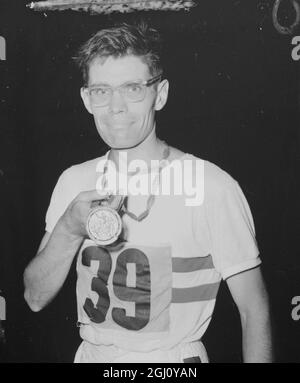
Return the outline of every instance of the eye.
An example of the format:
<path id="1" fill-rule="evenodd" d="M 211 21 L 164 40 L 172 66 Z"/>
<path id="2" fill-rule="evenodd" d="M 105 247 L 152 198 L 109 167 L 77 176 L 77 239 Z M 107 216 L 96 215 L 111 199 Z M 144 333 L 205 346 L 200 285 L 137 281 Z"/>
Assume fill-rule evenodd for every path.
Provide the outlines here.
<path id="1" fill-rule="evenodd" d="M 132 94 L 137 94 L 141 93 L 143 89 L 141 84 L 136 83 L 126 84 L 126 89 L 127 93 Z"/>
<path id="2" fill-rule="evenodd" d="M 95 88 L 91 90 L 91 95 L 98 97 L 100 96 L 100 97 L 108 95 L 110 91 L 110 89 L 105 87 L 97 87 L 99 88 Z"/>

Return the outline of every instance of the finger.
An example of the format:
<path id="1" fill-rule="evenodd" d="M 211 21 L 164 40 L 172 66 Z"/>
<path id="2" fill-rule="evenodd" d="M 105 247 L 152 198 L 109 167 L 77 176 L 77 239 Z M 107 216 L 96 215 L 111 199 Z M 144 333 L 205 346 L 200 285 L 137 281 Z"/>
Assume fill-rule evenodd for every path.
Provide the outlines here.
<path id="1" fill-rule="evenodd" d="M 111 194 L 112 194 L 111 191 L 89 190 L 91 191 L 86 191 L 82 192 L 78 195 L 78 199 L 81 201 L 91 202 L 92 201 L 103 200 L 108 199 Z"/>

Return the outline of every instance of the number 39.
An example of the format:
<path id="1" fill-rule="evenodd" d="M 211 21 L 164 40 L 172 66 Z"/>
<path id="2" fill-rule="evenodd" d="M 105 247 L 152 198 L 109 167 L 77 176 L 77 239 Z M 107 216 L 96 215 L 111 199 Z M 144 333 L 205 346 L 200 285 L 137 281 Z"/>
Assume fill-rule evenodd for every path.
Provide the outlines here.
<path id="1" fill-rule="evenodd" d="M 126 316 L 126 309 L 115 307 L 112 308 L 112 319 L 119 325 L 129 330 L 140 330 L 148 324 L 150 317 L 150 296 L 151 292 L 150 273 L 150 266 L 147 256 L 140 250 L 132 248 L 128 248 L 120 253 L 117 258 L 115 270 L 113 276 L 113 290 L 116 297 L 123 301 L 135 303 L 135 317 Z M 106 316 L 110 305 L 110 298 L 107 286 L 108 279 L 112 271 L 112 260 L 111 255 L 107 249 L 95 246 L 85 248 L 82 254 L 82 265 L 90 267 L 92 259 L 99 261 L 99 267 L 97 272 L 97 276 L 92 279 L 91 289 L 98 294 L 99 297 L 95 308 L 93 301 L 87 297 L 84 304 L 84 310 L 92 321 L 96 323 L 102 323 L 106 320 Z M 130 287 L 126 285 L 127 273 L 127 264 L 134 263 L 136 266 L 136 287 Z"/>

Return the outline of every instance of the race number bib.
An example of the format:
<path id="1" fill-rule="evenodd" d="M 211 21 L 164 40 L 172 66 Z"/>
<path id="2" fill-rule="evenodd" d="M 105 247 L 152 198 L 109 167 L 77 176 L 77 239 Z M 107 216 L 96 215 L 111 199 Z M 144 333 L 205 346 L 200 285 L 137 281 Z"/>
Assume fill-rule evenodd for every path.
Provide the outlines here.
<path id="1" fill-rule="evenodd" d="M 172 269 L 171 248 L 167 246 L 152 247 L 148 246 L 137 246 L 127 243 L 119 250 L 113 250 L 96 246 L 92 241 L 86 241 L 77 264 L 78 278 L 77 288 L 79 311 L 79 321 L 83 323 L 90 321 L 101 328 L 147 332 L 159 332 L 169 330 L 169 310 L 172 293 Z"/>

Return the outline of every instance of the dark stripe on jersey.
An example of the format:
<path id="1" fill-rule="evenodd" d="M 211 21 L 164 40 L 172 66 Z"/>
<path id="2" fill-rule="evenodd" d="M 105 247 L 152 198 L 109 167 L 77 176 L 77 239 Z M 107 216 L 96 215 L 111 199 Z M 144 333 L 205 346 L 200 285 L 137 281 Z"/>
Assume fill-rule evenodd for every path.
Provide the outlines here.
<path id="1" fill-rule="evenodd" d="M 201 360 L 199 356 L 196 356 L 192 357 L 183 359 L 183 363 L 201 363 Z"/>
<path id="2" fill-rule="evenodd" d="M 217 283 L 206 284 L 189 288 L 172 288 L 172 303 L 182 303 L 202 301 L 215 299 L 219 288 L 220 282 L 215 282 Z"/>
<path id="3" fill-rule="evenodd" d="M 175 258 L 177 257 L 172 258 L 172 271 L 175 272 L 179 273 L 190 272 L 200 270 L 209 269 L 213 269 L 214 267 L 211 254 L 204 257 L 182 258 Z"/>

